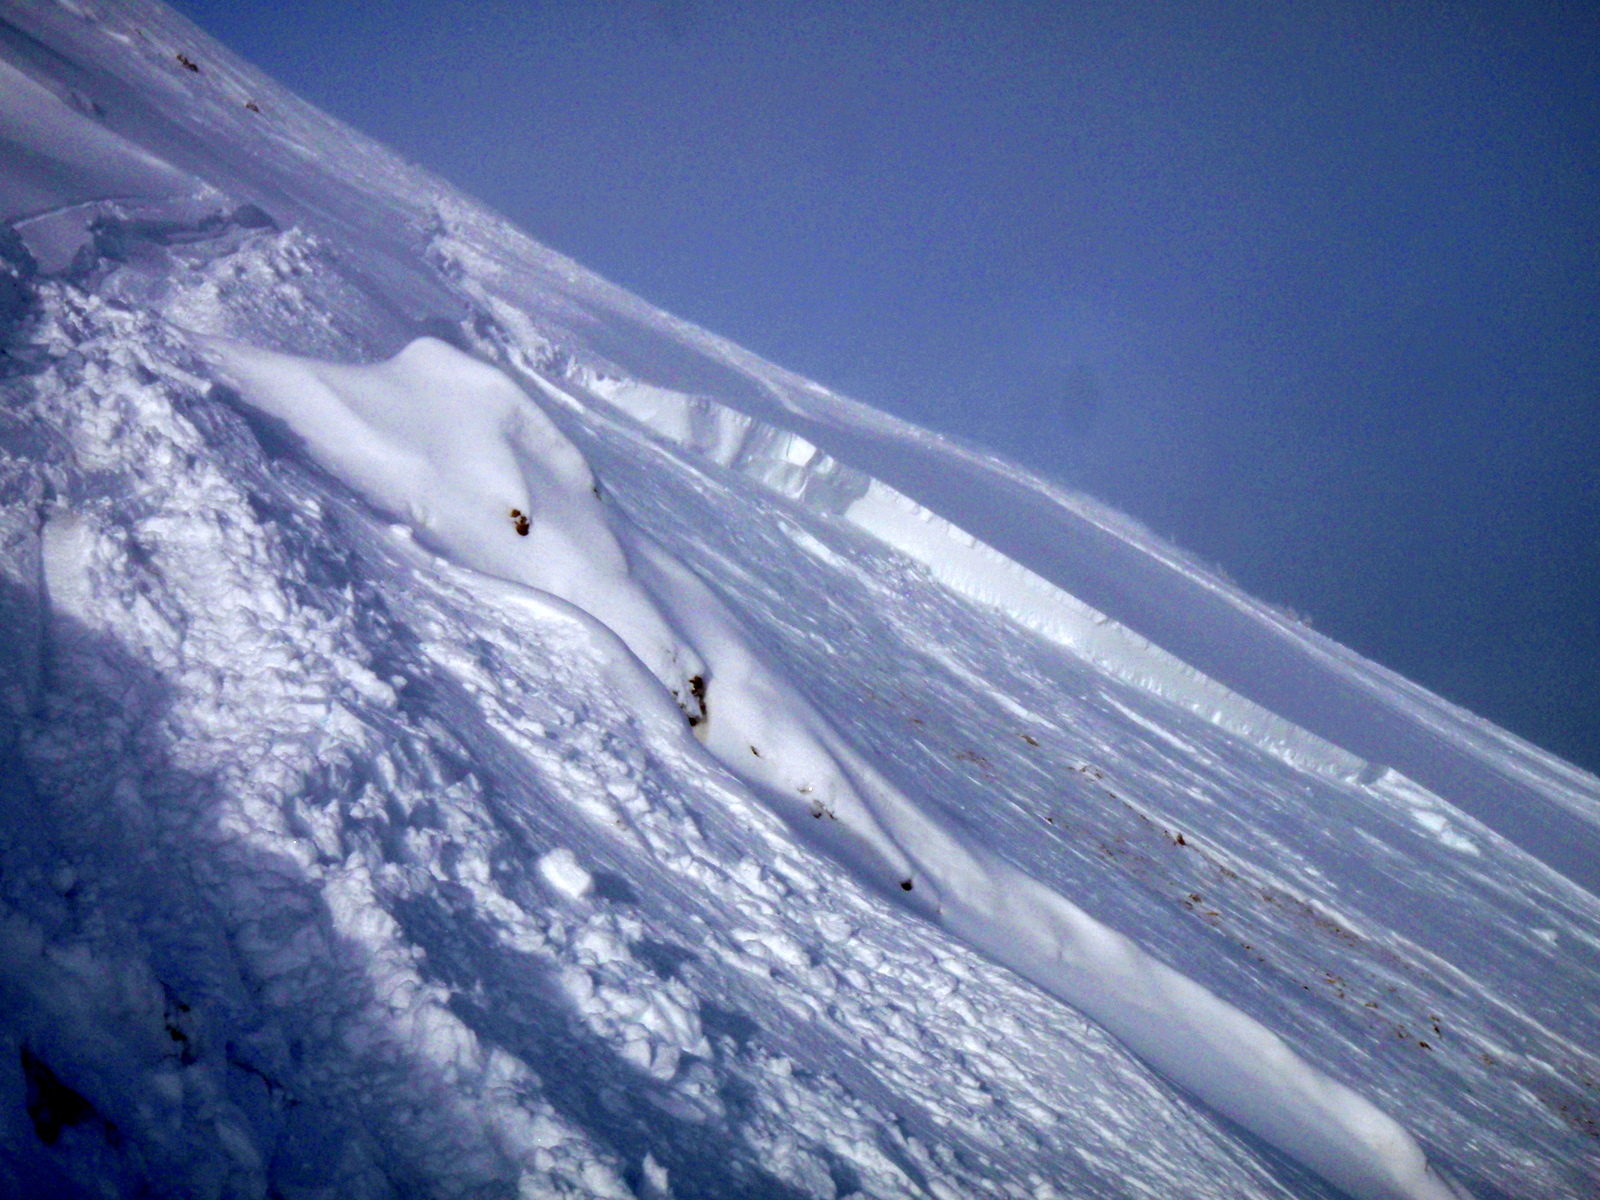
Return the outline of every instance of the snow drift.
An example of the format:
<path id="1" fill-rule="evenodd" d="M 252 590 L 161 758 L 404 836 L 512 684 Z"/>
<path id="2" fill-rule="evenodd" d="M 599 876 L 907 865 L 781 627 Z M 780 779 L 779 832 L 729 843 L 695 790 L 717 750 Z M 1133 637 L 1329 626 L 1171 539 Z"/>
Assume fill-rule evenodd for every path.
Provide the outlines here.
<path id="1" fill-rule="evenodd" d="M 1322 1196 L 1583 1195 L 1599 1170 L 1600 905 L 1539 837 L 1592 826 L 1600 784 L 1270 613 L 1122 517 L 788 375 L 607 285 L 282 92 L 162 8 L 17 5 L 0 30 L 9 229 L 0 238 L 0 609 L 9 635 L 0 651 L 0 1179 L 16 1194 L 255 1196 Z M 1514 821 L 1483 799 L 1510 785 L 1528 798 Z"/>
<path id="2" fill-rule="evenodd" d="M 407 517 L 415 534 L 463 566 L 554 593 L 602 621 L 681 699 L 690 692 L 683 662 L 693 663 L 697 681 L 708 668 L 705 742 L 715 756 L 786 810 L 818 821 L 818 842 L 878 890 L 918 891 L 916 909 L 1090 1015 L 1154 1065 L 1225 1114 L 1356 1196 L 1378 1200 L 1449 1200 L 1452 1192 L 1428 1172 L 1422 1152 L 1402 1128 L 1352 1091 L 1320 1075 L 1268 1030 L 995 856 L 971 847 L 875 773 L 753 649 L 709 587 L 657 549 L 643 553 L 653 598 L 636 584 L 593 496 L 593 478 L 580 454 L 503 374 L 433 339 L 421 339 L 389 361 L 369 367 L 345 367 L 210 342 L 209 352 L 250 403 L 305 437 L 310 455 L 387 513 Z M 671 639 L 669 613 L 686 629 L 698 653 Z M 527 513 L 532 530 L 504 519 Z"/>

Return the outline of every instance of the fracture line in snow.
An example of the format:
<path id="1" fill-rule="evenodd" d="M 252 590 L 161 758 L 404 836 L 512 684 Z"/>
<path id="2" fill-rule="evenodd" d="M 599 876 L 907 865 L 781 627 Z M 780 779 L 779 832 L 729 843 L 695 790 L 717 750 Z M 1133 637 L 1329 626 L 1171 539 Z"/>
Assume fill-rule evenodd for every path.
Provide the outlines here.
<path id="1" fill-rule="evenodd" d="M 584 374 L 583 388 L 662 437 L 750 477 L 779 494 L 830 513 L 919 564 L 947 589 L 1057 643 L 1107 674 L 1152 693 L 1261 748 L 1294 767 L 1342 780 L 1357 780 L 1368 763 L 1232 691 L 888 485 L 863 476 L 855 488 L 835 481 L 849 471 L 797 435 L 774 428 L 716 402 L 653 386 Z M 578 402 L 548 381 L 534 377 L 547 394 L 569 405 Z"/>

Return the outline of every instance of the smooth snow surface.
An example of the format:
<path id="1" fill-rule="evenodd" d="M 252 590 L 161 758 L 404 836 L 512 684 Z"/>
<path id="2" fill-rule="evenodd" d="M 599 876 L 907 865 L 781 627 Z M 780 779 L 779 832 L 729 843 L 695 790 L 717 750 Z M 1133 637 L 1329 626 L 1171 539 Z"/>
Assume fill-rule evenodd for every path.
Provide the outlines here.
<path id="1" fill-rule="evenodd" d="M 702 713 L 689 681 L 704 674 L 704 665 L 678 638 L 634 581 L 598 503 L 598 489 L 584 459 L 510 378 L 433 338 L 415 340 L 391 361 L 371 366 L 341 366 L 214 341 L 206 343 L 224 378 L 240 387 L 251 406 L 282 420 L 308 443 L 312 457 L 377 506 L 407 519 L 420 539 L 465 566 L 553 593 L 587 611 L 616 632 L 697 721 Z"/>
<path id="2" fill-rule="evenodd" d="M 0 158 L 7 166 L 0 283 L 0 1193 L 22 1195 L 312 1197 L 1592 1197 L 1600 1174 L 1600 917 L 1589 850 L 1600 843 L 1600 783 L 1260 606 L 1119 514 L 833 395 L 625 295 L 284 93 L 158 5 L 12 4 L 0 24 Z"/>

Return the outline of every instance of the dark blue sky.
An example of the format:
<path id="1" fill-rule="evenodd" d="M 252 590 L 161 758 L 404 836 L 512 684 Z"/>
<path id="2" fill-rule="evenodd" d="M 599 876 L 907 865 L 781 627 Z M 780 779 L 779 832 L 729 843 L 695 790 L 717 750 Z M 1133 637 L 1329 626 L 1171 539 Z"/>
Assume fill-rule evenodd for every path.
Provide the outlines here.
<path id="1" fill-rule="evenodd" d="M 1600 6 L 1359 4 L 707 3 L 180 3 L 177 7 L 286 85 L 501 210 L 539 238 L 658 304 L 871 404 L 988 445 L 1118 505 L 1227 571 L 1253 593 L 1309 614 L 1321 630 L 1571 760 L 1600 770 Z"/>

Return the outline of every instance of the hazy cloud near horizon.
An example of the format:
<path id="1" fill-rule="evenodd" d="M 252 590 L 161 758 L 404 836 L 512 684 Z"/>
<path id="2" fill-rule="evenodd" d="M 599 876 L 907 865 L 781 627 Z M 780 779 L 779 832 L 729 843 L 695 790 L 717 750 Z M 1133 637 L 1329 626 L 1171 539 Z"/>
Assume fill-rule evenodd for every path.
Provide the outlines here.
<path id="1" fill-rule="evenodd" d="M 534 235 L 659 304 L 862 400 L 997 449 L 1120 506 L 1355 648 L 1593 771 L 1600 765 L 1600 9 L 1576 5 L 1123 5 L 787 3 L 256 5 L 185 0 L 176 7 L 299 93 L 502 210 Z"/>

